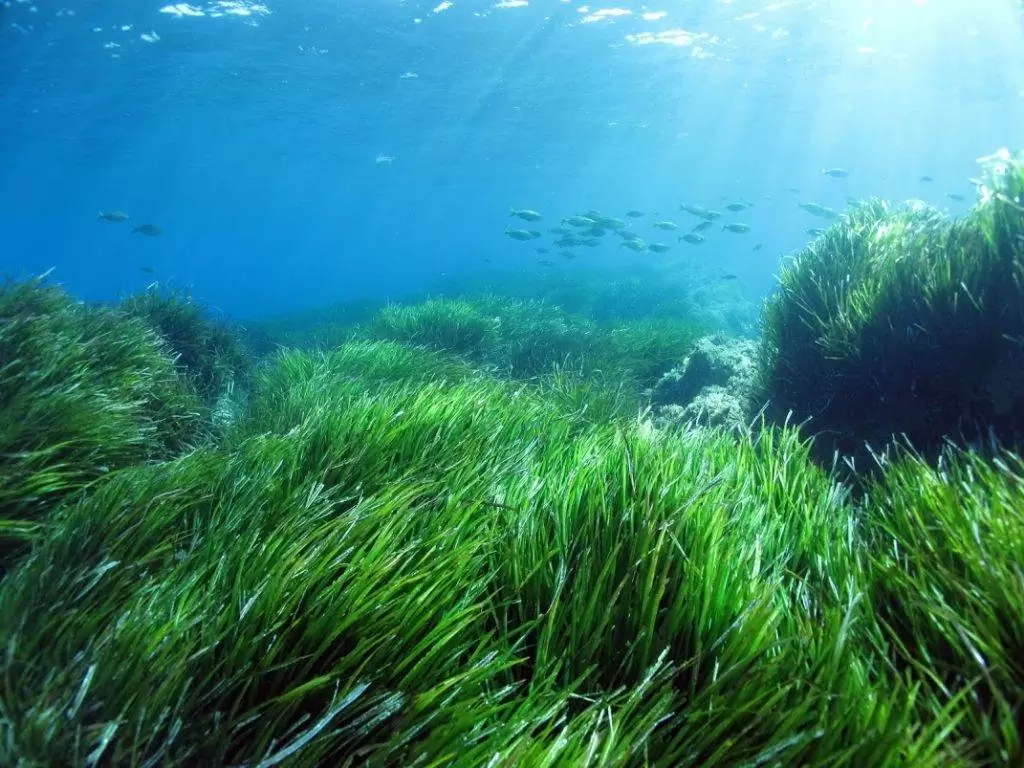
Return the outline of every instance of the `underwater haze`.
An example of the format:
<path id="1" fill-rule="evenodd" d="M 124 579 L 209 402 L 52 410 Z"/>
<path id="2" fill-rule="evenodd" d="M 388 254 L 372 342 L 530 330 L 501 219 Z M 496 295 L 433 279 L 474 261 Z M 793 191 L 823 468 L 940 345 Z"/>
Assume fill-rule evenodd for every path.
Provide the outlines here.
<path id="1" fill-rule="evenodd" d="M 80 298 L 105 300 L 140 290 L 152 282 L 182 286 L 229 314 L 246 317 L 315 307 L 355 298 L 399 298 L 449 279 L 597 269 L 621 270 L 639 263 L 738 276 L 746 297 L 755 301 L 771 290 L 781 257 L 813 239 L 806 230 L 829 225 L 797 204 L 818 204 L 841 212 L 847 198 L 921 199 L 961 215 L 974 203 L 978 156 L 1024 144 L 1024 34 L 1021 3 L 1004 0 L 680 0 L 592 3 L 551 0 L 376 0 L 182 3 L 8 0 L 0 5 L 0 229 L 0 267 L 6 275 L 27 276 L 46 272 Z M 646 215 L 627 222 L 645 242 L 670 246 L 665 252 L 625 249 L 614 235 L 561 259 L 548 231 L 566 217 L 594 210 L 622 219 L 629 209 Z M 696 246 L 677 237 L 699 223 L 680 204 L 721 210 L 732 201 L 745 207 L 715 223 Z M 505 229 L 534 226 L 509 217 L 510 208 L 537 210 L 544 239 L 519 243 Z M 128 222 L 97 221 L 100 212 L 126 212 Z M 132 231 L 145 223 L 159 228 L 157 237 Z M 658 220 L 679 224 L 679 232 L 652 228 Z M 721 229 L 729 221 L 745 224 L 749 232 Z"/>
<path id="2" fill-rule="evenodd" d="M 1009 0 L 680 0 L 599 4 L 553 0 L 226 0 L 196 3 L 0 1 L 0 375 L 0 766 L 384 768 L 1022 768 L 1024 756 L 1024 4 Z"/>

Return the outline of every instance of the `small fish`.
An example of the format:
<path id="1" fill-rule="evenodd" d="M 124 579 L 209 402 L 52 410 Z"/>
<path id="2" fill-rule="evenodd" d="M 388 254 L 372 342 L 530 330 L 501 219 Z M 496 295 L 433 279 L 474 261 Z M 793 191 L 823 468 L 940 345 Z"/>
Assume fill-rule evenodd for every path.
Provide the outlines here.
<path id="1" fill-rule="evenodd" d="M 571 235 L 575 231 L 568 227 L 560 226 L 560 227 L 548 229 L 548 234 L 566 235 Z"/>
<path id="2" fill-rule="evenodd" d="M 679 210 L 689 213 L 692 215 L 704 218 L 708 211 L 705 207 L 685 204 L 679 204 Z"/>
<path id="3" fill-rule="evenodd" d="M 734 202 L 726 205 L 725 208 L 732 212 L 738 212 L 744 210 L 748 207 L 745 203 Z"/>
<path id="4" fill-rule="evenodd" d="M 140 271 L 146 274 L 153 274 L 155 273 L 155 269 L 149 266 L 141 266 Z"/>
<path id="5" fill-rule="evenodd" d="M 584 234 L 593 237 L 602 237 L 607 234 L 607 230 L 603 229 L 599 227 L 595 227 L 585 231 Z"/>
<path id="6" fill-rule="evenodd" d="M 816 203 L 802 203 L 797 206 L 814 215 L 823 218 L 833 220 L 839 217 L 838 215 L 834 210 Z"/>
<path id="7" fill-rule="evenodd" d="M 654 226 L 660 229 L 668 231 L 673 231 L 678 229 L 678 225 L 673 222 L 667 221 L 661 221 L 654 224 Z"/>
<path id="8" fill-rule="evenodd" d="M 566 218 L 562 220 L 562 224 L 568 224 L 574 227 L 585 228 L 592 228 L 597 223 L 595 219 L 590 217 L 574 215 Z"/>
<path id="9" fill-rule="evenodd" d="M 581 241 L 581 244 L 587 247 L 596 247 L 600 245 L 601 241 L 597 238 L 586 238 Z"/>
<path id="10" fill-rule="evenodd" d="M 596 217 L 596 221 L 597 227 L 604 229 L 620 230 L 626 227 L 625 222 L 613 217 Z"/>
<path id="11" fill-rule="evenodd" d="M 707 230 L 713 226 L 713 222 L 709 220 L 706 220 L 699 223 L 693 227 L 691 231 L 696 232 L 702 232 Z"/>
<path id="12" fill-rule="evenodd" d="M 149 236 L 158 236 L 162 234 L 162 230 L 158 226 L 150 224 L 144 224 L 133 228 L 132 232 Z"/>
<path id="13" fill-rule="evenodd" d="M 557 254 L 563 258 L 571 260 L 576 258 L 576 254 L 568 251 L 561 251 Z"/>
<path id="14" fill-rule="evenodd" d="M 666 253 L 671 250 L 671 246 L 661 243 L 653 243 L 649 245 L 648 249 L 653 252 L 658 253 Z"/>
<path id="15" fill-rule="evenodd" d="M 947 193 L 947 197 L 956 202 L 961 202 L 965 200 L 965 196 L 961 194 L 957 193 Z"/>
<path id="16" fill-rule="evenodd" d="M 624 228 L 623 230 L 617 230 L 616 234 L 622 238 L 628 240 L 637 238 L 636 234 Z"/>
<path id="17" fill-rule="evenodd" d="M 535 211 L 527 209 L 518 209 L 510 208 L 509 215 L 511 217 L 517 217 L 523 220 L 532 222 L 539 221 L 543 218 L 542 215 Z"/>
<path id="18" fill-rule="evenodd" d="M 723 225 L 722 229 L 734 233 L 746 233 L 751 230 L 751 226 L 741 223 L 736 222 Z"/>
<path id="19" fill-rule="evenodd" d="M 795 187 L 790 187 L 789 186 L 788 191 L 793 194 L 800 194 L 800 189 Z"/>
<path id="20" fill-rule="evenodd" d="M 829 169 L 822 169 L 822 174 L 828 176 L 835 178 L 847 178 L 849 175 L 849 171 L 845 169 L 841 168 L 833 168 Z"/>
<path id="21" fill-rule="evenodd" d="M 755 252 L 758 252 L 762 250 L 763 245 L 760 243 L 754 245 L 752 250 Z"/>
<path id="22" fill-rule="evenodd" d="M 934 181 L 933 177 L 926 175 L 924 175 L 918 178 L 920 182 L 929 183 Z"/>
<path id="23" fill-rule="evenodd" d="M 708 221 L 713 221 L 721 217 L 722 215 L 719 211 L 708 210 L 703 213 L 702 218 Z"/>
<path id="24" fill-rule="evenodd" d="M 687 233 L 678 238 L 679 241 L 684 241 L 691 244 L 696 245 L 704 243 L 706 239 L 704 236 L 693 233 Z"/>
<path id="25" fill-rule="evenodd" d="M 538 247 L 535 249 L 537 253 L 542 254 L 547 254 L 550 252 L 548 248 L 544 247 Z"/>
<path id="26" fill-rule="evenodd" d="M 826 230 L 819 228 L 809 228 L 805 230 L 806 234 L 810 235 L 813 237 L 818 237 L 824 234 Z"/>
<path id="27" fill-rule="evenodd" d="M 626 216 L 630 218 L 639 218 L 644 216 L 646 214 L 643 212 L 635 209 L 627 212 Z"/>
<path id="28" fill-rule="evenodd" d="M 627 240 L 621 243 L 619 247 L 626 247 L 634 251 L 639 252 L 645 251 L 647 247 L 641 239 L 636 239 L 632 240 Z"/>
<path id="29" fill-rule="evenodd" d="M 527 241 L 541 237 L 541 233 L 538 231 L 519 229 L 505 229 L 504 234 L 516 240 L 523 241 Z"/>
<path id="30" fill-rule="evenodd" d="M 858 198 L 852 197 L 845 197 L 845 201 L 848 206 L 855 207 L 859 206 L 861 202 Z"/>
<path id="31" fill-rule="evenodd" d="M 121 211 L 116 210 L 107 212 L 101 211 L 98 214 L 97 220 L 103 220 L 117 223 L 126 221 L 130 218 L 127 214 Z"/>
<path id="32" fill-rule="evenodd" d="M 721 279 L 727 281 L 738 280 L 739 276 L 735 274 L 731 273 L 726 273 L 721 276 Z"/>
<path id="33" fill-rule="evenodd" d="M 554 244 L 558 247 L 563 248 L 570 248 L 583 244 L 583 239 L 573 236 L 567 236 L 556 240 Z"/>
<path id="34" fill-rule="evenodd" d="M 556 265 L 553 261 L 547 259 L 543 259 L 538 261 L 539 265 L 550 268 Z"/>

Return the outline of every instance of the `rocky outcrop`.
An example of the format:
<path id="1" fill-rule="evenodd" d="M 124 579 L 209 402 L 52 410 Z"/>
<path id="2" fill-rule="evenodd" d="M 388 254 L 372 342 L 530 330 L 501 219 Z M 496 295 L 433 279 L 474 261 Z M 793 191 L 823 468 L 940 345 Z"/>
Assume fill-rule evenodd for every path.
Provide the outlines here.
<path id="1" fill-rule="evenodd" d="M 652 391 L 652 420 L 655 427 L 662 428 L 701 426 L 746 429 L 751 416 L 752 396 L 756 385 L 757 373 L 756 363 L 757 343 L 748 339 L 736 339 L 718 335 L 702 338 L 680 366 L 668 372 L 661 378 Z"/>

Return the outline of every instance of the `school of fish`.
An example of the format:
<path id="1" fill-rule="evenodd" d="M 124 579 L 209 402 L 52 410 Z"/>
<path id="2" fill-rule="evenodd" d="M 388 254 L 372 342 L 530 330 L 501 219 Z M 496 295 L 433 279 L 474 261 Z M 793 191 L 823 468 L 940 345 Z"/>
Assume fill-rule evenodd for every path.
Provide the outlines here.
<path id="1" fill-rule="evenodd" d="M 714 230 L 735 235 L 747 235 L 753 231 L 752 226 L 742 221 L 719 222 L 724 216 L 740 214 L 754 208 L 754 204 L 743 199 L 722 204 L 724 212 L 689 203 L 679 204 L 677 212 L 697 219 L 696 223 L 691 219 L 678 222 L 637 209 L 628 210 L 622 219 L 594 210 L 569 214 L 558 221 L 558 225 L 542 231 L 536 227 L 546 217 L 536 210 L 525 208 L 509 208 L 509 217 L 518 219 L 526 224 L 505 228 L 504 234 L 511 239 L 523 242 L 539 241 L 547 235 L 553 238 L 551 245 L 562 258 L 570 260 L 579 256 L 578 247 L 595 248 L 607 240 L 620 239 L 617 248 L 639 253 L 665 254 L 681 243 L 691 247 L 703 245 Z M 814 217 L 833 223 L 841 217 L 841 212 L 816 202 L 799 202 L 796 206 Z M 844 167 L 821 168 L 821 175 L 835 179 L 848 179 L 852 173 Z M 807 227 L 804 232 L 815 239 L 827 231 L 820 227 Z M 547 245 L 535 245 L 534 250 L 541 255 L 551 254 L 552 248 Z M 967 199 L 962 194 L 950 192 L 945 195 L 956 203 Z M 856 207 L 861 202 L 858 198 L 846 197 L 847 206 Z M 543 266 L 555 266 L 550 259 L 541 259 L 537 262 Z M 922 183 L 932 183 L 933 177 L 925 175 L 917 180 Z M 641 226 L 650 226 L 655 231 L 645 236 Z M 752 250 L 757 253 L 764 245 L 753 243 Z M 799 196 L 801 190 L 790 187 L 789 192 Z"/>

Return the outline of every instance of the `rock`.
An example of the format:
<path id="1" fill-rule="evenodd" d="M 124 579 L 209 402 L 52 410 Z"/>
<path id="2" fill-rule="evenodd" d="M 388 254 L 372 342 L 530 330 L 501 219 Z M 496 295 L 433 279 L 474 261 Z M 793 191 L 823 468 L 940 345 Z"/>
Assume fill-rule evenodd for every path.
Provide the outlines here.
<path id="1" fill-rule="evenodd" d="M 681 366 L 665 374 L 652 390 L 653 423 L 658 428 L 703 426 L 745 429 L 751 416 L 751 398 L 756 385 L 757 375 L 756 359 L 757 343 L 748 339 L 732 339 L 718 335 L 702 338 Z"/>
<path id="2" fill-rule="evenodd" d="M 656 384 L 652 394 L 653 403 L 660 406 L 669 404 L 686 405 L 705 388 L 715 386 L 726 389 L 742 397 L 749 397 L 756 380 L 756 365 L 757 343 L 746 339 L 731 339 L 720 336 L 709 336 L 699 340 L 691 354 L 684 360 L 682 365 L 666 373 Z"/>

